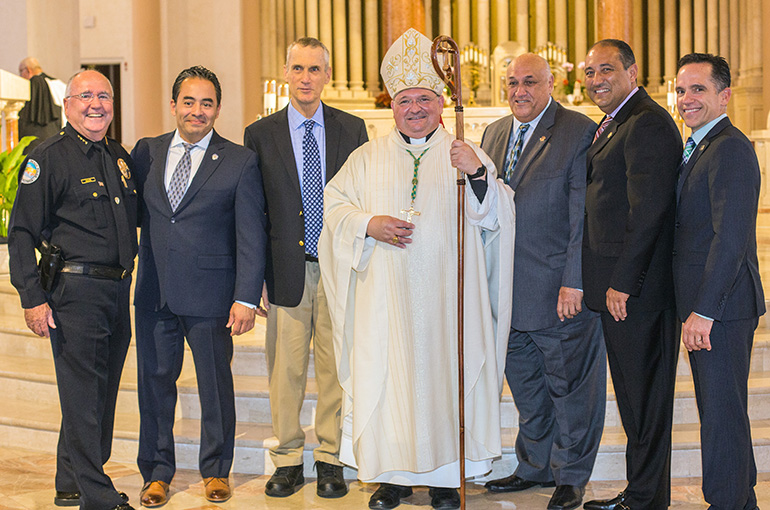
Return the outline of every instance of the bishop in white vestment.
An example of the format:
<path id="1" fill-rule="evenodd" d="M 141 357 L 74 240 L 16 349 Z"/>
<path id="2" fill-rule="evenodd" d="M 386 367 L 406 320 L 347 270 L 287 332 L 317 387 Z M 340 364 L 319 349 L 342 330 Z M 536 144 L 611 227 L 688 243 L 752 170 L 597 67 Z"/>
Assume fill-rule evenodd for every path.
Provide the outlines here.
<path id="1" fill-rule="evenodd" d="M 457 170 L 466 174 L 465 292 L 464 349 L 466 476 L 473 477 L 490 471 L 492 459 L 501 455 L 499 402 L 510 318 L 514 211 L 512 190 L 495 179 L 495 167 L 489 158 L 477 147 L 455 140 L 439 123 L 443 108 L 442 85 L 427 56 L 430 41 L 412 28 L 394 43 L 381 69 L 392 98 L 396 127 L 387 135 L 359 147 L 325 188 L 324 228 L 319 243 L 319 261 L 331 315 L 339 378 L 343 389 L 343 432 L 340 461 L 357 468 L 360 481 L 382 483 L 370 502 L 370 508 L 394 508 L 414 485 L 430 485 L 435 508 L 453 508 L 459 484 L 457 318 Z"/>

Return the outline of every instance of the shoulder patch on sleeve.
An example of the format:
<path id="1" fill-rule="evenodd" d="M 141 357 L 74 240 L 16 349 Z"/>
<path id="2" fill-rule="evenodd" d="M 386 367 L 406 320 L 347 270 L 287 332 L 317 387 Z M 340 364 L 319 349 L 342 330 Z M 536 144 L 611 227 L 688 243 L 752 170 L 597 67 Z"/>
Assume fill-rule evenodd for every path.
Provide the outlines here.
<path id="1" fill-rule="evenodd" d="M 33 159 L 29 159 L 25 167 L 22 178 L 21 180 L 22 184 L 30 184 L 35 182 L 39 178 L 40 174 L 40 167 L 38 163 Z"/>

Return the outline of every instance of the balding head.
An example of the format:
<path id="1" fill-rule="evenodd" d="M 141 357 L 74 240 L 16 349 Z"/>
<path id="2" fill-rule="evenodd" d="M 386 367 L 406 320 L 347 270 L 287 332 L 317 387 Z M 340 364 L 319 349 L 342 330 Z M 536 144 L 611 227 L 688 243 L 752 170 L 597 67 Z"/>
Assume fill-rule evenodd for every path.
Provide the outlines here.
<path id="1" fill-rule="evenodd" d="M 547 61 L 538 55 L 531 53 L 525 53 L 513 60 L 508 67 L 506 74 L 508 93 L 508 101 L 512 111 L 517 120 L 524 123 L 534 120 L 543 110 L 547 105 L 554 86 L 554 78 Z"/>
<path id="2" fill-rule="evenodd" d="M 33 57 L 27 57 L 20 62 L 19 67 L 19 75 L 24 78 L 29 79 L 32 77 L 42 73 L 42 69 L 37 59 Z"/>

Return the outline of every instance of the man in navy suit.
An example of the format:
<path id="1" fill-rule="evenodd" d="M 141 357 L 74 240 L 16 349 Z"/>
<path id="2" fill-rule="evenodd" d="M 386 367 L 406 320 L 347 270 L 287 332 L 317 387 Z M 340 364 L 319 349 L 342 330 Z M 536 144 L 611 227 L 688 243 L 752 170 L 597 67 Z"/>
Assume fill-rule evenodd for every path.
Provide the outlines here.
<path id="1" fill-rule="evenodd" d="M 304 432 L 300 424 L 300 411 L 304 398 L 312 339 L 317 397 L 315 432 L 319 445 L 314 451 L 318 477 L 317 494 L 322 497 L 333 498 L 345 495 L 347 491 L 339 455 L 341 432 L 340 415 L 342 392 L 337 376 L 328 306 L 321 282 L 316 244 L 322 223 L 323 201 L 322 190 L 356 148 L 368 140 L 363 120 L 323 104 L 320 95 L 331 77 L 329 50 L 316 38 L 301 38 L 288 47 L 284 76 L 289 86 L 290 103 L 287 107 L 245 128 L 244 145 L 257 153 L 265 190 L 269 224 L 269 248 L 262 299 L 267 315 L 266 347 L 270 382 L 270 397 L 273 431 L 279 442 L 269 450 L 276 471 L 266 485 L 266 495 L 274 497 L 290 496 L 304 482 L 303 469 Z"/>
<path id="2" fill-rule="evenodd" d="M 228 479 L 234 452 L 235 416 L 233 381 L 230 365 L 233 353 L 232 337 L 253 329 L 265 267 L 266 225 L 261 178 L 254 153 L 219 136 L 212 128 L 221 107 L 221 90 L 216 74 L 198 65 L 181 71 L 172 88 L 171 110 L 177 121 L 176 131 L 138 142 L 133 152 L 142 207 L 140 211 L 141 236 L 138 274 L 135 294 L 139 408 L 141 417 L 138 464 L 145 483 L 141 496 L 142 505 L 149 507 L 164 505 L 175 470 L 173 427 L 177 395 L 176 382 L 182 368 L 185 337 L 193 353 L 201 405 L 201 437 L 199 465 L 208 501 L 223 502 L 231 496 Z"/>
<path id="3" fill-rule="evenodd" d="M 677 312 L 682 323 L 682 340 L 689 353 L 700 419 L 704 499 L 714 508 L 751 509 L 758 507 L 755 492 L 756 472 L 747 407 L 747 388 L 754 331 L 766 307 L 758 269 L 756 231 L 756 221 L 760 183 L 760 168 L 751 142 L 727 119 L 726 110 L 731 95 L 729 66 L 724 58 L 708 54 L 693 53 L 680 58 L 676 86 L 678 111 L 692 133 L 686 144 L 677 185 L 677 207 L 673 266 Z"/>
<path id="4" fill-rule="evenodd" d="M 606 114 L 587 153 L 587 178 L 583 246 L 583 279 L 586 306 L 600 313 L 611 374 L 621 419 L 627 437 L 626 456 L 627 489 L 612 499 L 587 501 L 585 510 L 665 509 L 670 503 L 670 461 L 674 390 L 679 343 L 678 326 L 675 313 L 671 259 L 673 240 L 676 172 L 682 153 L 681 137 L 669 113 L 655 102 L 636 82 L 638 69 L 633 52 L 626 42 L 607 38 L 594 44 L 587 55 L 585 71 L 587 92 L 592 101 Z"/>
<path id="5" fill-rule="evenodd" d="M 594 465 L 603 430 L 606 395 L 606 358 L 599 314 L 582 307 L 581 253 L 586 185 L 586 155 L 597 125 L 584 115 L 565 109 L 551 98 L 554 79 L 546 60 L 534 54 L 522 54 L 507 68 L 508 100 L 513 114 L 491 124 L 484 134 L 481 146 L 490 156 L 508 185 L 515 190 L 517 225 L 514 255 L 513 308 L 506 362 L 506 377 L 519 413 L 519 429 L 516 441 L 517 468 L 513 475 L 485 484 L 491 492 L 514 492 L 537 486 L 558 486 L 548 504 L 548 510 L 567 510 L 579 506 Z"/>

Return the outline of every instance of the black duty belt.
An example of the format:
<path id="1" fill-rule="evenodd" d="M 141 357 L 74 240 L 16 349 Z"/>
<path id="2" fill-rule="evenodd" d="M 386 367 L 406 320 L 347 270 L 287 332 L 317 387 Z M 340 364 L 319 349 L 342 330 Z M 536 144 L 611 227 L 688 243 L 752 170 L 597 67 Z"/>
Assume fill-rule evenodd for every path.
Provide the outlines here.
<path id="1" fill-rule="evenodd" d="M 307 253 L 305 253 L 305 260 L 311 262 L 318 262 L 318 258 L 311 255 Z"/>
<path id="2" fill-rule="evenodd" d="M 129 270 L 119 267 L 111 267 L 86 263 L 64 262 L 63 266 L 60 270 L 61 273 L 66 273 L 84 275 L 93 277 L 120 280 L 124 279 L 130 275 L 133 268 Z"/>

